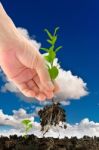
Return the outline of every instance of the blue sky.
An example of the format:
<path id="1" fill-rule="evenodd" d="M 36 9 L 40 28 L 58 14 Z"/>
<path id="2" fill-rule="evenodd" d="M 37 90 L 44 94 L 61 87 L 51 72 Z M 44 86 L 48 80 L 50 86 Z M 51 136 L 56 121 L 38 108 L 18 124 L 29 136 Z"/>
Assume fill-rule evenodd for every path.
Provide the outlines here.
<path id="1" fill-rule="evenodd" d="M 59 41 L 58 39 L 59 44 L 63 45 L 63 49 L 58 53 L 58 57 L 61 62 L 62 67 L 66 70 L 71 70 L 74 75 L 77 75 L 84 79 L 87 84 L 88 89 L 90 93 L 88 96 L 81 98 L 81 100 L 71 101 L 71 105 L 65 107 L 67 114 L 67 119 L 69 123 L 73 123 L 80 122 L 84 118 L 88 117 L 91 120 L 99 122 L 99 116 L 98 118 L 99 110 L 99 68 L 98 70 L 99 62 L 99 23 L 99 4 L 98 0 L 85 0 L 81 1 L 77 0 L 58 0 L 60 1 L 52 0 L 30 0 L 26 1 L 12 0 L 7 1 L 1 1 L 5 9 L 16 25 L 16 26 L 26 28 L 29 32 L 31 36 L 35 36 L 36 40 L 40 42 L 44 45 L 46 45 L 45 40 L 45 35 L 42 29 L 47 28 L 53 31 L 56 26 L 60 26 L 59 37 L 60 35 Z M 21 107 L 25 108 L 26 107 L 34 104 L 30 104 L 23 101 L 18 98 L 15 94 L 9 92 L 7 93 L 0 93 L 0 109 L 3 109 L 4 113 L 11 114 L 13 109 L 17 109 Z M 2 78 L 0 78 L 0 87 L 3 83 Z"/>

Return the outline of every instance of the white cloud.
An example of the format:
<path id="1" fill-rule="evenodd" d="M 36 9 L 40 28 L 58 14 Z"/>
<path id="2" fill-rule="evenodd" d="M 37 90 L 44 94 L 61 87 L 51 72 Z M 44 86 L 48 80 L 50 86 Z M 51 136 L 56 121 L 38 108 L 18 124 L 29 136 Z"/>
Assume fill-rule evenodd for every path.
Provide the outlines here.
<path id="1" fill-rule="evenodd" d="M 54 62 L 54 65 L 58 66 L 59 70 L 59 75 L 56 80 L 59 85 L 60 89 L 60 91 L 56 96 L 56 100 L 60 101 L 61 99 L 63 105 L 68 105 L 70 104 L 69 100 L 67 103 L 66 100 L 71 99 L 78 99 L 82 97 L 82 96 L 86 96 L 88 94 L 87 89 L 87 85 L 83 80 L 83 79 L 77 76 L 74 76 L 71 71 L 67 71 L 63 70 L 59 64 L 58 63 L 58 59 L 56 58 Z M 22 95 L 14 84 L 5 77 L 7 81 L 5 83 L 1 88 L 1 91 L 4 92 L 8 91 L 16 93 L 20 97 L 24 99 L 28 99 L 29 98 L 24 98 L 26 97 Z M 23 28 L 18 28 L 18 31 L 24 36 L 32 42 L 32 44 L 34 44 L 39 50 L 40 46 L 40 43 L 36 43 L 38 42 L 34 40 L 30 38 L 30 37 L 27 30 Z M 47 103 L 49 102 L 45 102 L 43 103 Z"/>
<path id="2" fill-rule="evenodd" d="M 24 109 L 20 108 L 20 109 L 16 111 L 17 110 L 13 110 L 13 115 L 10 115 L 4 114 L 2 110 L 0 110 L 0 125 L 10 125 L 16 128 L 23 126 L 21 125 L 21 121 L 26 118 L 33 120 L 34 120 L 33 114 L 34 113 L 28 114 L 27 113 Z"/>
<path id="3" fill-rule="evenodd" d="M 70 105 L 70 101 L 64 101 L 66 100 L 62 101 L 61 100 L 61 104 L 65 106 L 68 105 Z"/>
<path id="4" fill-rule="evenodd" d="M 99 123 L 97 123 L 93 121 L 89 121 L 89 120 L 90 119 L 86 118 L 82 120 L 81 121 L 80 123 L 76 123 L 73 125 L 67 124 L 67 129 L 61 128 L 62 125 L 63 127 L 66 123 L 61 123 L 60 121 L 60 125 L 55 127 L 56 126 L 52 126 L 49 131 L 49 132 L 45 134 L 45 137 L 52 137 L 57 138 L 55 137 L 64 138 L 66 136 L 70 138 L 70 137 L 77 136 L 79 138 L 83 137 L 85 135 L 92 137 L 93 136 L 99 136 Z M 40 131 L 41 129 L 40 123 L 35 122 L 34 119 L 33 114 L 27 114 L 27 113 L 24 109 L 20 108 L 19 110 L 13 110 L 13 115 L 8 115 L 4 114 L 2 110 L 0 110 L 0 125 L 11 125 L 12 127 L 11 129 L 7 130 L 3 129 L 5 130 L 0 131 L 0 135 L 2 135 L 7 136 L 15 134 L 20 135 L 22 135 L 24 129 L 20 122 L 21 122 L 22 119 L 27 118 L 31 119 L 33 122 L 33 127 L 29 133 L 30 134 L 34 134 L 38 137 L 42 137 L 42 132 Z M 6 134 L 7 131 L 7 135 Z"/>
<path id="5" fill-rule="evenodd" d="M 90 121 L 88 120 L 90 119 L 86 118 L 81 121 L 81 122 L 69 127 L 67 130 L 67 133 L 70 138 L 71 134 L 72 136 L 76 136 L 80 138 L 81 137 L 85 135 L 92 136 L 90 137 L 95 136 L 99 136 L 99 123 L 95 123 L 94 121 Z"/>
<path id="6" fill-rule="evenodd" d="M 59 71 L 59 75 L 56 80 L 59 85 L 60 89 L 60 92 L 55 96 L 59 97 L 57 98 L 62 100 L 67 99 L 78 99 L 83 96 L 86 96 L 88 94 L 86 86 L 86 83 L 84 83 L 83 79 L 77 76 L 74 76 L 71 71 L 66 71 L 60 68 Z"/>
<path id="7" fill-rule="evenodd" d="M 16 86 L 15 86 L 13 82 L 9 81 L 7 81 L 1 88 L 1 92 L 7 92 L 8 91 L 17 93 L 20 92 Z"/>

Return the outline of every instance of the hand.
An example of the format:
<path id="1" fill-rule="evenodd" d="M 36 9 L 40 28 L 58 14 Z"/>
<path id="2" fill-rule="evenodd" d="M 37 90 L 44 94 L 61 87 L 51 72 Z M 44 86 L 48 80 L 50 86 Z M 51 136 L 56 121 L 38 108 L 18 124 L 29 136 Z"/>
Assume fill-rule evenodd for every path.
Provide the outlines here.
<path id="1" fill-rule="evenodd" d="M 53 97 L 54 93 L 57 92 L 58 88 L 59 87 L 55 84 L 53 84 L 50 78 L 44 59 L 35 46 L 27 39 L 20 34 L 12 21 L 8 16 L 7 18 L 7 14 L 3 14 L 1 17 L 2 17 L 2 22 L 0 22 L 1 26 L 0 33 L 0 39 L 1 45 L 0 43 L 1 48 L 0 53 L 0 64 L 3 70 L 9 79 L 13 81 L 15 84 L 25 96 L 32 97 L 36 98 L 40 100 L 44 100 L 47 98 L 49 99 Z M 2 11 L 5 13 L 5 12 L 2 6 L 0 6 L 0 12 Z M 6 26 L 5 24 L 6 21 Z M 4 26 L 3 24 L 4 22 Z"/>

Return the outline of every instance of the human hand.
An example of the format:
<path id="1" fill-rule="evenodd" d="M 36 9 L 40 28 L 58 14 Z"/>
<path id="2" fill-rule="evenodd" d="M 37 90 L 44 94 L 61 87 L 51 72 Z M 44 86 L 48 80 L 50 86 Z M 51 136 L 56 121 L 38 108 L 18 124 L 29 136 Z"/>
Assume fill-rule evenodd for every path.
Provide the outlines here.
<path id="1" fill-rule="evenodd" d="M 53 97 L 54 93 L 57 92 L 58 88 L 59 87 L 55 84 L 53 84 L 50 78 L 44 59 L 37 49 L 30 41 L 20 34 L 12 21 L 7 15 L 4 10 L 2 6 L 0 6 L 0 13 L 4 15 L 0 16 L 2 17 L 2 21 L 0 21 L 1 28 L 0 31 L 0 44 L 1 48 L 0 53 L 0 64 L 3 70 L 9 79 L 12 80 L 19 89 L 25 96 L 32 97 L 36 98 L 40 100 L 44 100 L 47 98 L 49 99 Z M 5 23 L 6 21 L 6 25 Z"/>

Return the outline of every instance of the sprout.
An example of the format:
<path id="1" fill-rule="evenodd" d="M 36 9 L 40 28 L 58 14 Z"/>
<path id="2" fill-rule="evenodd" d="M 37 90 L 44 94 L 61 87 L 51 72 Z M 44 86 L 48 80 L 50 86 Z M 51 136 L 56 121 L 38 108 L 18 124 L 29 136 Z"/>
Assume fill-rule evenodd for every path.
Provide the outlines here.
<path id="1" fill-rule="evenodd" d="M 54 125 L 54 126 L 59 125 L 59 122 L 65 122 L 66 120 L 65 110 L 62 107 L 61 109 L 60 103 L 56 103 L 54 102 L 54 98 L 52 98 L 52 100 L 53 104 L 48 106 L 45 106 L 42 111 L 41 109 L 38 113 L 40 117 L 41 129 L 41 131 L 44 131 L 43 136 L 46 134 L 51 126 Z M 57 38 L 58 36 L 57 37 L 57 32 L 59 29 L 59 27 L 56 27 L 53 34 L 50 33 L 48 29 L 43 30 L 47 33 L 48 37 L 47 42 L 51 45 L 47 48 L 41 48 L 41 50 L 45 51 L 47 53 L 45 57 L 44 55 L 45 60 L 47 61 L 47 65 L 50 76 L 52 81 L 54 81 L 57 77 L 59 73 L 58 67 L 54 65 L 54 61 L 56 57 L 57 52 L 63 47 L 61 46 L 56 47 Z"/>
<path id="2" fill-rule="evenodd" d="M 23 124 L 25 128 L 24 135 L 24 136 L 22 137 L 27 138 L 27 133 L 28 133 L 30 129 L 32 129 L 33 126 L 31 120 L 27 119 L 23 119 L 25 120 L 22 120 L 22 124 Z"/>
<path id="3" fill-rule="evenodd" d="M 53 65 L 55 64 L 53 64 L 55 57 L 56 59 L 56 54 L 62 47 L 63 46 L 58 46 L 56 49 L 55 45 L 57 41 L 57 36 L 58 38 L 57 33 L 58 29 L 59 31 L 59 27 L 56 27 L 54 31 L 53 36 L 48 30 L 48 29 L 43 30 L 47 33 L 49 39 L 47 39 L 47 41 L 50 45 L 49 48 L 39 48 L 42 50 L 48 53 L 46 54 L 48 55 L 44 56 L 45 59 L 48 63 L 48 65 L 47 65 L 50 76 L 52 80 L 55 80 L 57 77 L 59 73 L 59 71 L 57 67 Z"/>

